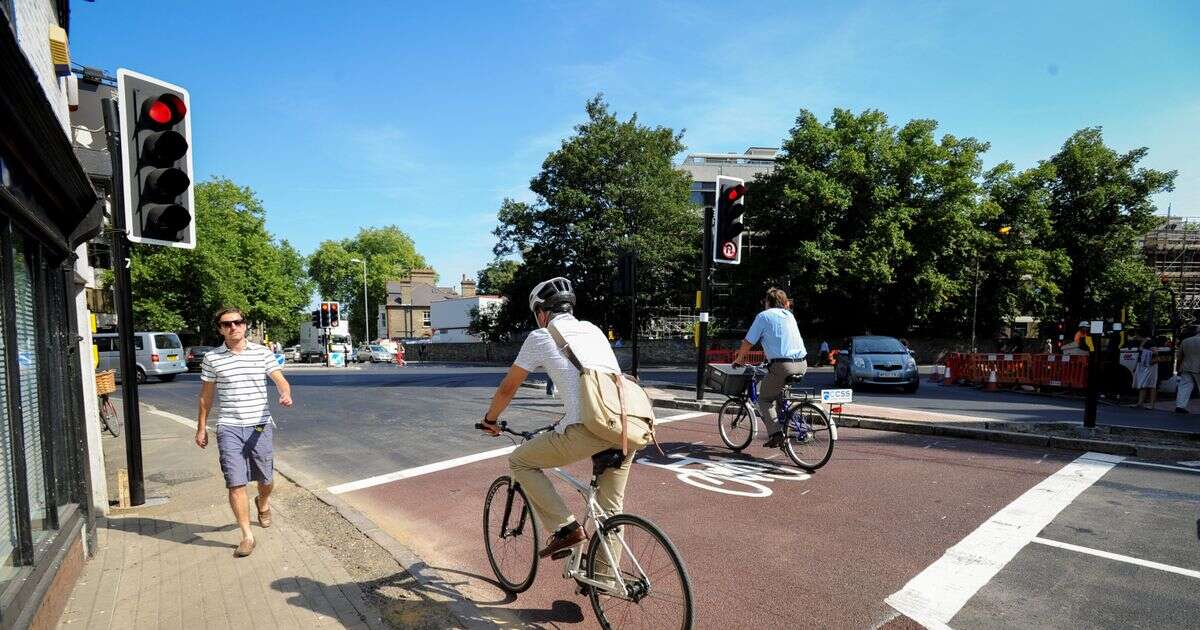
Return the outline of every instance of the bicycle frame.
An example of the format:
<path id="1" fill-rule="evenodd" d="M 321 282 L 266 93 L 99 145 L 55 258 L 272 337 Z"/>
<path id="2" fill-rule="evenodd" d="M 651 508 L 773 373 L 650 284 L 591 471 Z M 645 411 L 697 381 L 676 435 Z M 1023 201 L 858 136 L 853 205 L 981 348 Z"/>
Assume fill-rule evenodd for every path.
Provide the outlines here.
<path id="1" fill-rule="evenodd" d="M 754 373 L 747 384 L 747 398 L 750 403 L 750 407 L 755 418 L 762 422 L 757 405 L 759 397 L 759 383 L 762 377 L 756 367 Z M 782 424 L 785 419 L 790 420 L 792 416 L 788 413 L 786 403 L 790 397 L 790 387 L 785 384 L 784 390 L 775 402 L 777 422 Z"/>
<path id="2" fill-rule="evenodd" d="M 574 579 L 582 584 L 586 584 L 615 596 L 626 596 L 627 590 L 625 581 L 620 574 L 619 565 L 613 557 L 608 545 L 602 543 L 598 546 L 604 553 L 610 567 L 614 568 L 615 585 L 590 579 L 582 574 L 582 544 L 574 547 L 564 564 L 563 578 Z M 592 484 L 585 484 L 558 467 L 549 470 L 577 491 L 584 499 L 588 509 L 582 525 L 586 530 L 589 524 L 594 524 L 593 533 L 598 536 L 600 527 L 610 514 L 604 511 L 595 498 L 596 492 L 595 480 Z M 620 541 L 624 553 L 630 558 L 640 575 L 644 576 L 649 587 L 649 578 L 622 537 L 619 535 L 615 537 Z"/>

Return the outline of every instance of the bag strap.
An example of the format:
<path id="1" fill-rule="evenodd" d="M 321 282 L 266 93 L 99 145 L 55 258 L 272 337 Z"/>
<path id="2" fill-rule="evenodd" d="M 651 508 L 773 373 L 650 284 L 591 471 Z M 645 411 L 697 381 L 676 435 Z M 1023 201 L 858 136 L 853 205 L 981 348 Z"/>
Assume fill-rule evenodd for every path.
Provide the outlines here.
<path id="1" fill-rule="evenodd" d="M 555 342 L 556 346 L 581 374 L 583 372 L 583 368 L 580 362 L 571 349 L 561 334 L 554 325 L 552 321 L 546 327 Z"/>
<path id="2" fill-rule="evenodd" d="M 612 374 L 617 389 L 619 406 L 620 406 L 621 436 L 621 449 L 623 454 L 628 454 L 627 441 L 628 418 L 624 398 L 624 384 L 622 374 Z"/>

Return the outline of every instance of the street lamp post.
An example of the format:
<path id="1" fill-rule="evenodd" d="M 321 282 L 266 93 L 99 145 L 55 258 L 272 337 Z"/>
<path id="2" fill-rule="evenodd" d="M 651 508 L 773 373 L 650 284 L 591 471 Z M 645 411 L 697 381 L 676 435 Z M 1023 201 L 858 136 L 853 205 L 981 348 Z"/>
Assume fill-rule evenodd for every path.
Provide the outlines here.
<path id="1" fill-rule="evenodd" d="M 362 264 L 363 272 L 364 302 L 364 317 L 365 343 L 370 344 L 370 338 L 369 313 L 367 275 L 366 260 L 356 258 L 352 258 L 351 262 Z"/>

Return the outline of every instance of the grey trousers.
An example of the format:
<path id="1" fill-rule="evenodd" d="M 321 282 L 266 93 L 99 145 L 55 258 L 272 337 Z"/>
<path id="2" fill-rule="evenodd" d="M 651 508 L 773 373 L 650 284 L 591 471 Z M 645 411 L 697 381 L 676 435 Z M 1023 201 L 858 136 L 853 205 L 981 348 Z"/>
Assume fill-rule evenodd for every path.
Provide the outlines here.
<path id="1" fill-rule="evenodd" d="M 761 418 L 766 426 L 769 436 L 782 430 L 777 424 L 774 403 L 781 396 L 788 377 L 795 375 L 803 376 L 807 371 L 807 361 L 787 362 L 773 363 L 769 365 L 767 375 L 760 385 L 757 404 Z"/>

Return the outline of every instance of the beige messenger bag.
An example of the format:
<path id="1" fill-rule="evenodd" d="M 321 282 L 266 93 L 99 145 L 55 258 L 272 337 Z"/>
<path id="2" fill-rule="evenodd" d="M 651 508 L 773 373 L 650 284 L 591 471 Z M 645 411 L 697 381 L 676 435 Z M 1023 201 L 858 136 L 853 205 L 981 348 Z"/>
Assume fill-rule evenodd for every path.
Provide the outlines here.
<path id="1" fill-rule="evenodd" d="M 562 336 L 552 324 L 548 329 L 558 348 L 580 372 L 580 421 L 587 430 L 600 439 L 620 447 L 628 455 L 630 445 L 636 452 L 654 440 L 654 415 L 651 401 L 643 389 L 635 382 L 623 374 L 603 372 L 584 368 Z"/>

